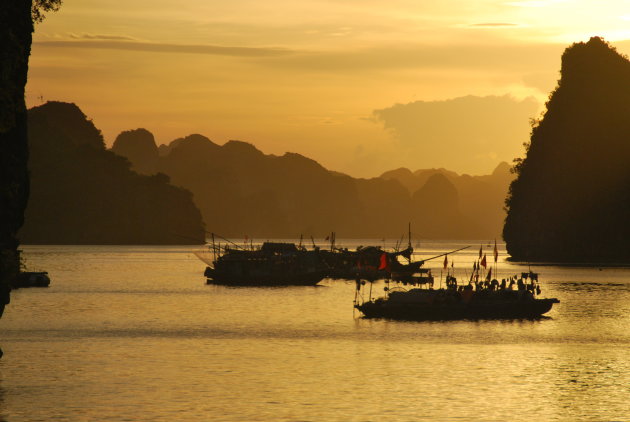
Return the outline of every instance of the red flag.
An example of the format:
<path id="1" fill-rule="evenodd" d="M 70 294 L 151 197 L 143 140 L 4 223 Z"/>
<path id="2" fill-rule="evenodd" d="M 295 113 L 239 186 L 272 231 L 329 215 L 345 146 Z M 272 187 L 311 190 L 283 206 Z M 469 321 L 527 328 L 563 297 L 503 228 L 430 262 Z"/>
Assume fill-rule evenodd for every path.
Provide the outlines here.
<path id="1" fill-rule="evenodd" d="M 487 265 L 486 256 L 485 253 L 482 259 L 480 264 L 485 268 L 483 269 L 487 268 Z"/>
<path id="2" fill-rule="evenodd" d="M 386 253 L 382 253 L 381 257 L 380 258 L 380 264 L 378 268 L 378 270 L 387 270 L 389 269 L 389 265 L 388 258 Z"/>
<path id="3" fill-rule="evenodd" d="M 446 254 L 444 260 L 443 266 L 444 264 L 444 269 L 446 269 L 448 265 L 448 259 Z"/>
<path id="4" fill-rule="evenodd" d="M 489 270 L 487 275 L 486 280 L 489 281 L 491 280 L 492 272 L 492 268 L 489 269 L 491 270 Z"/>
<path id="5" fill-rule="evenodd" d="M 494 247 L 494 259 L 495 263 L 497 262 L 498 258 L 498 251 L 496 242 L 496 238 L 495 240 Z"/>

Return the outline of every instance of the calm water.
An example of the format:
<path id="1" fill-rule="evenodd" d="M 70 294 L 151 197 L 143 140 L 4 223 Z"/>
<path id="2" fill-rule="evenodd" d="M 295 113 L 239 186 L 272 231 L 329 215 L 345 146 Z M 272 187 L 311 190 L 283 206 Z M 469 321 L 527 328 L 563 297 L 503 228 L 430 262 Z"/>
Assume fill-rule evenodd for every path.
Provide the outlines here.
<path id="1" fill-rule="evenodd" d="M 530 321 L 399 322 L 361 319 L 352 309 L 354 283 L 324 280 L 319 287 L 258 288 L 232 288 L 204 285 L 203 264 L 193 255 L 191 247 L 33 246 L 24 248 L 29 270 L 49 270 L 52 280 L 51 288 L 17 290 L 0 323 L 0 343 L 5 355 L 0 361 L 0 419 L 7 421 L 63 420 L 82 421 L 451 421 L 585 421 L 630 420 L 630 268 L 582 268 L 555 266 L 531 267 L 542 275 L 543 296 L 561 299 L 545 320 Z M 422 258 L 457 247 L 460 243 L 422 243 Z M 454 256 L 456 269 L 469 268 L 478 251 L 478 246 Z M 500 261 L 500 274 L 515 273 L 528 268 Z M 429 265 L 439 271 L 440 258 Z M 375 285 L 374 293 L 382 293 L 382 284 Z"/>

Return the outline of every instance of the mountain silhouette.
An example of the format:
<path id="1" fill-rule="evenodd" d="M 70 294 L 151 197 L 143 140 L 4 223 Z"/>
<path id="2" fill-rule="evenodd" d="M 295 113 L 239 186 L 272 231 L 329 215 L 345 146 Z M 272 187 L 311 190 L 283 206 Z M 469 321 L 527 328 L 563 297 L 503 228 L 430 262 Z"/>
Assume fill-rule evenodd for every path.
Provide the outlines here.
<path id="1" fill-rule="evenodd" d="M 584 262 L 630 262 L 630 249 L 626 246 L 630 235 L 630 105 L 630 61 L 602 39 L 594 36 L 588 42 L 574 44 L 566 49 L 562 57 L 561 77 L 555 90 L 550 96 L 544 117 L 533 127 L 530 144 L 523 160 L 518 161 L 515 168 L 518 176 L 510 186 L 510 194 L 506 202 L 508 212 L 503 233 L 509 253 L 517 260 Z"/>
<path id="2" fill-rule="evenodd" d="M 459 227 L 459 235 L 452 234 L 447 237 L 445 232 L 443 237 L 476 238 L 495 238 L 500 236 L 505 217 L 503 206 L 509 185 L 514 176 L 510 172 L 510 165 L 502 161 L 495 169 L 491 175 L 476 176 L 462 175 L 442 168 L 438 169 L 421 169 L 413 172 L 405 167 L 383 173 L 381 178 L 398 180 L 404 186 L 414 195 L 433 177 L 437 175 L 443 175 L 455 188 L 457 192 L 459 216 L 450 216 L 457 221 L 450 221 L 449 227 Z M 444 213 L 435 211 L 441 206 L 437 204 L 431 209 L 439 215 L 444 215 Z"/>
<path id="3" fill-rule="evenodd" d="M 132 171 L 128 160 L 105 149 L 102 134 L 75 104 L 51 102 L 29 110 L 28 119 L 31 184 L 31 195 L 25 217 L 25 224 L 19 234 L 23 243 L 40 244 L 181 244 L 204 243 L 205 237 L 201 216 L 188 191 L 169 184 L 169 177 L 160 173 L 150 176 L 140 175 Z"/>
<path id="4" fill-rule="evenodd" d="M 138 173 L 142 174 L 151 175 L 156 173 L 158 164 L 159 152 L 153 136 L 148 130 L 142 128 L 123 132 L 118 135 L 111 149 L 114 153 L 128 158 L 133 165 L 132 169 Z"/>
<path id="5" fill-rule="evenodd" d="M 419 236 L 438 238 L 464 238 L 496 237 L 500 232 L 504 216 L 502 208 L 509 181 L 503 174 L 470 179 L 445 170 L 415 172 L 403 168 L 371 179 L 354 178 L 344 174 L 328 170 L 315 161 L 296 153 L 287 153 L 281 156 L 265 154 L 249 143 L 234 140 L 220 146 L 203 135 L 193 134 L 158 148 L 159 156 L 156 170 L 168 175 L 174 184 L 190 190 L 209 230 L 231 237 L 296 238 L 301 235 L 320 237 L 334 230 L 339 237 L 361 237 L 365 238 L 400 237 L 409 221 Z M 129 159 L 137 169 L 145 169 L 147 161 L 154 160 L 153 148 L 138 146 L 116 147 L 116 151 Z M 479 224 L 470 217 L 476 209 L 484 210 L 478 218 L 484 224 Z M 128 142 L 149 143 L 137 137 L 124 137 Z M 456 185 L 473 185 L 461 191 Z M 509 165 L 499 167 L 509 175 Z M 136 151 L 146 151 L 144 157 Z"/>

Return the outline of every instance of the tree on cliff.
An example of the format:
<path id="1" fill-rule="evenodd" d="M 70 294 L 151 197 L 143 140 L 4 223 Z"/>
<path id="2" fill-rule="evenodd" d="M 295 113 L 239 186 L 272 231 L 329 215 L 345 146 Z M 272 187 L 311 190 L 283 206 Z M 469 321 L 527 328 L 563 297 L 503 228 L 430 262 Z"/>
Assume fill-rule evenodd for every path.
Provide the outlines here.
<path id="1" fill-rule="evenodd" d="M 602 39 L 595 37 L 584 43 L 573 44 L 563 53 L 561 75 L 557 88 L 550 97 L 544 117 L 533 127 L 526 157 L 515 165 L 517 177 L 511 185 L 506 204 L 508 212 L 504 228 L 504 236 L 508 251 L 514 259 L 538 261 L 597 262 L 609 261 L 630 262 L 630 249 L 626 246 L 630 235 L 630 96 L 630 61 Z"/>
<path id="2" fill-rule="evenodd" d="M 23 223 L 23 216 L 28 196 L 28 181 L 27 162 L 28 156 L 27 141 L 26 110 L 24 95 L 28 69 L 28 62 L 32 40 L 33 22 L 42 21 L 45 12 L 57 10 L 61 6 L 62 0 L 5 0 L 0 8 L 0 316 L 8 299 L 8 282 L 19 270 L 18 242 L 16 238 L 17 231 Z"/>

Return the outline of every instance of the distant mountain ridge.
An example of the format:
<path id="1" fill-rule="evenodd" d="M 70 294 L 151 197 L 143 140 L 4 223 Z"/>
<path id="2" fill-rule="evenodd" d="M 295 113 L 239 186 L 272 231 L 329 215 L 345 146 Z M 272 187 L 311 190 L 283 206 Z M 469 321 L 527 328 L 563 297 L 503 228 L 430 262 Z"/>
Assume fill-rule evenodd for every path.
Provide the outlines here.
<path id="1" fill-rule="evenodd" d="M 328 170 L 315 161 L 296 153 L 287 153 L 281 156 L 266 155 L 251 144 L 239 141 L 230 141 L 223 145 L 218 145 L 202 135 L 196 134 L 174 140 L 168 145 L 144 145 L 145 154 L 138 154 L 139 147 L 127 144 L 144 144 L 147 137 L 145 128 L 124 132 L 117 138 L 112 150 L 126 156 L 138 172 L 149 167 L 168 175 L 173 183 L 191 191 L 209 229 L 233 237 L 278 237 L 321 236 L 334 230 L 341 237 L 399 237 L 405 230 L 408 222 L 412 223 L 415 233 L 424 238 L 492 238 L 500 235 L 504 216 L 503 203 L 511 177 L 507 163 L 502 163 L 492 175 L 473 177 L 443 170 L 423 170 L 413 173 L 406 169 L 396 170 L 371 179 L 357 179 L 344 174 Z M 137 132 L 137 140 L 131 135 Z M 132 154 L 124 151 L 137 151 Z"/>
<path id="2" fill-rule="evenodd" d="M 160 174 L 149 176 L 137 174 L 129 169 L 130 165 L 126 159 L 105 149 L 101 133 L 75 104 L 50 102 L 29 110 L 28 121 L 30 157 L 31 193 L 25 217 L 25 223 L 19 234 L 21 241 L 27 244 L 183 244 L 204 243 L 205 237 L 203 222 L 189 192 L 170 184 L 167 176 Z"/>
<path id="3" fill-rule="evenodd" d="M 460 218 L 465 221 L 467 226 L 476 227 L 482 238 L 495 238 L 501 232 L 505 217 L 504 203 L 508 190 L 508 186 L 514 178 L 509 164 L 505 162 L 500 162 L 491 175 L 473 176 L 465 174 L 460 175 L 455 172 L 443 168 L 435 169 L 420 169 L 413 172 L 405 167 L 383 173 L 380 177 L 390 180 L 397 180 L 414 195 L 437 175 L 441 175 L 452 184 L 455 189 L 458 201 L 457 205 L 461 214 Z M 419 192 L 417 196 L 423 196 Z"/>

